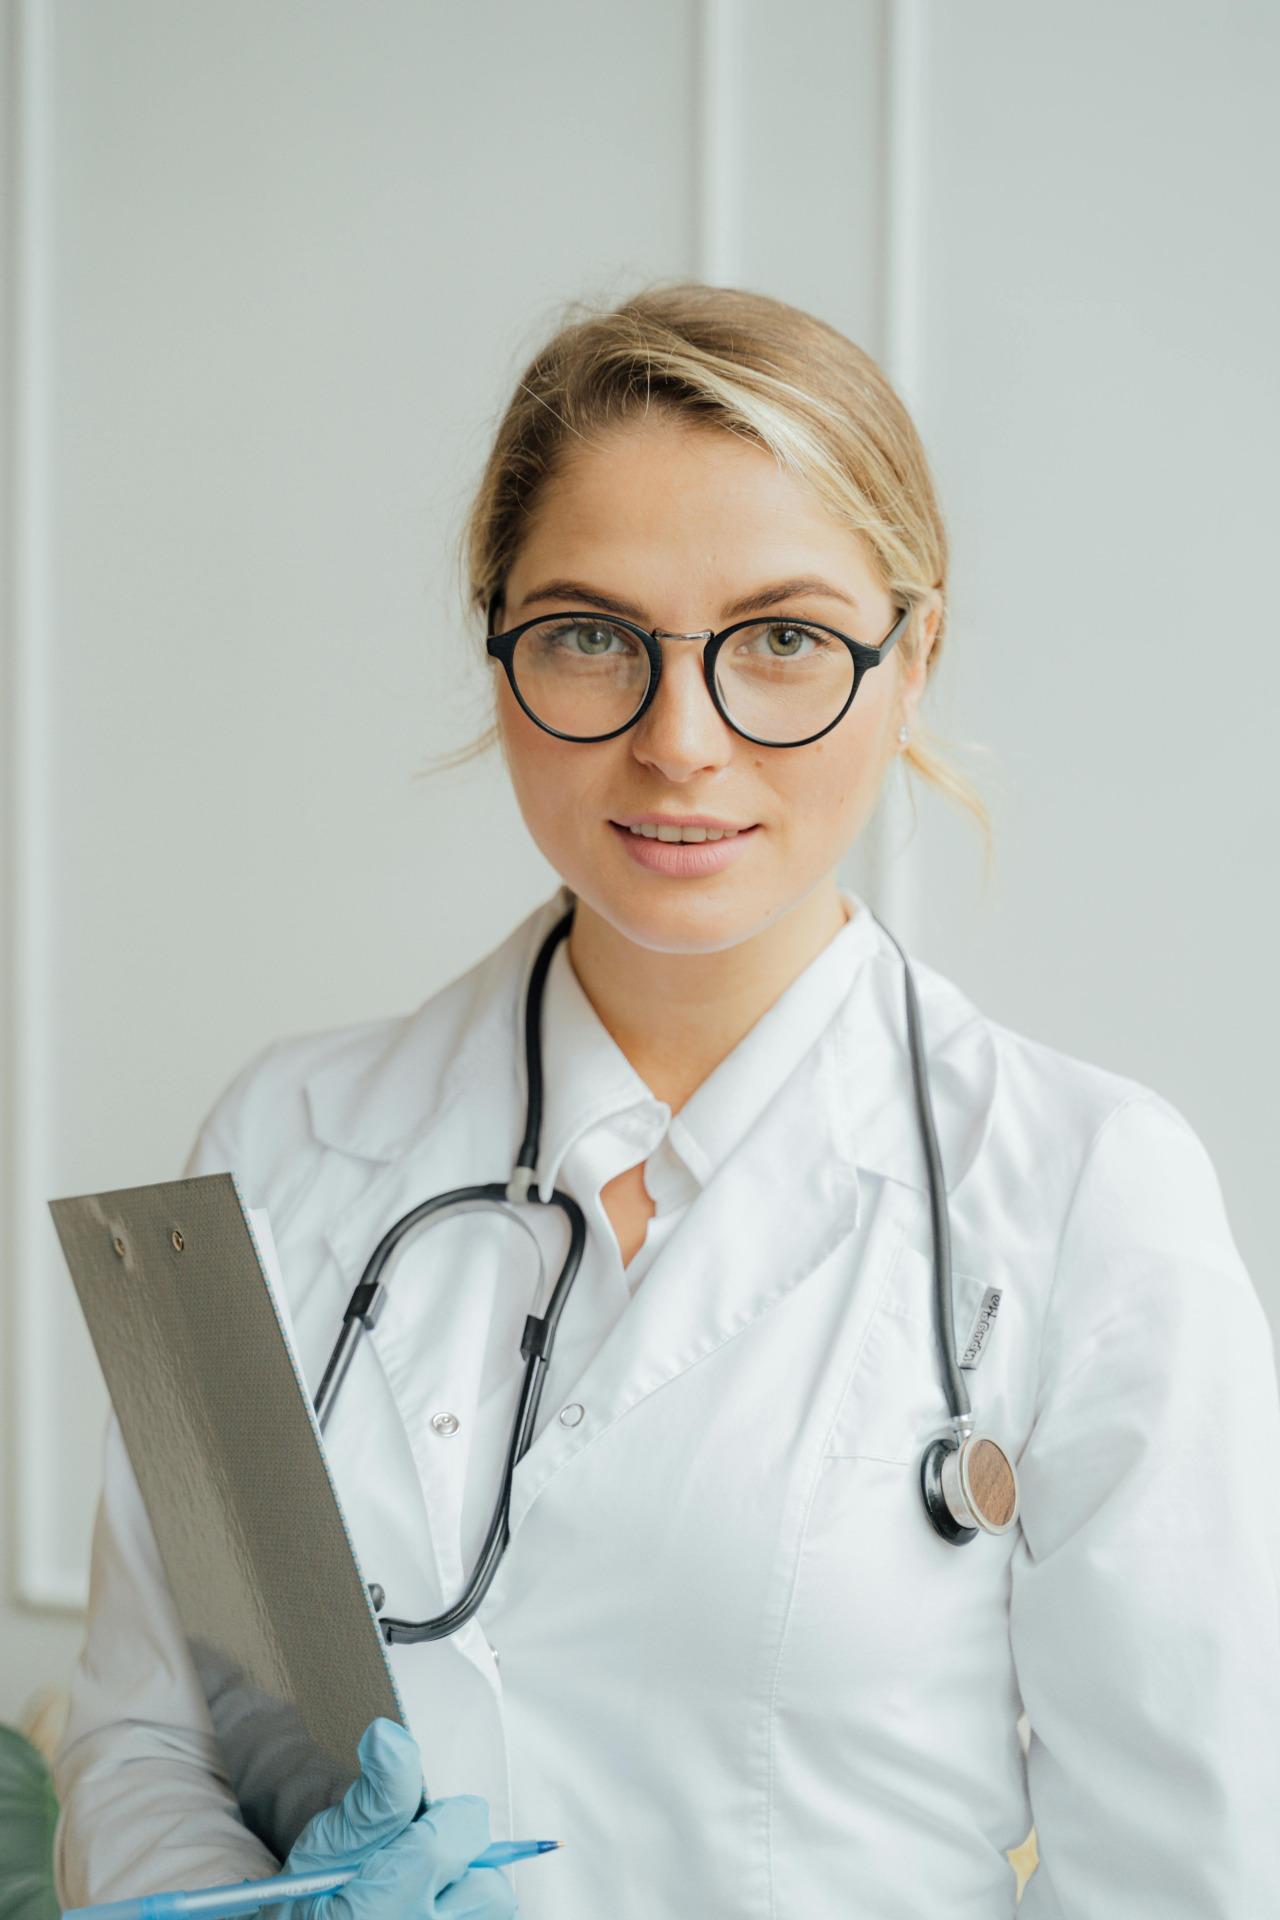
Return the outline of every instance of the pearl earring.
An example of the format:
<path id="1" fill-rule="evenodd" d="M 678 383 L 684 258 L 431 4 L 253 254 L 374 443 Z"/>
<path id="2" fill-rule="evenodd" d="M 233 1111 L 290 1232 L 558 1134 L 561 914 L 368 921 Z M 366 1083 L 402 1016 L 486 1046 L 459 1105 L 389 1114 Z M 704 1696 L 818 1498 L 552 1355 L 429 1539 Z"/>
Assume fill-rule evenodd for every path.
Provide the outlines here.
<path id="1" fill-rule="evenodd" d="M 906 744 L 909 738 L 909 730 L 905 721 L 900 727 L 898 733 L 898 739 L 901 744 Z"/>

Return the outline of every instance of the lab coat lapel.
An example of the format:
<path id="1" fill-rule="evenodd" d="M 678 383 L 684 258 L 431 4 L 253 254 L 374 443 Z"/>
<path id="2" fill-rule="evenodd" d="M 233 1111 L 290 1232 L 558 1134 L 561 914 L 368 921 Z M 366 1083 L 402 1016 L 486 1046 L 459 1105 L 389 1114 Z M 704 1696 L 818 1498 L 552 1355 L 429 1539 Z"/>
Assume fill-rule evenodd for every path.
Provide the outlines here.
<path id="1" fill-rule="evenodd" d="M 325 1144 L 368 1163 L 368 1179 L 342 1212 L 325 1226 L 325 1238 L 349 1299 L 376 1245 L 395 1221 L 428 1196 L 507 1177 L 518 1137 L 516 1080 L 522 993 L 537 945 L 562 910 L 559 893 L 520 923 L 500 946 L 405 1019 L 382 1055 L 357 1071 L 341 1056 L 308 1077 L 305 1094 L 313 1132 Z M 461 1518 L 480 1369 L 501 1272 L 492 1246 L 468 1261 L 468 1286 L 449 1297 L 446 1337 L 423 1342 L 417 1321 L 438 1316 L 440 1256 L 443 1236 L 467 1231 L 465 1221 L 411 1234 L 393 1256 L 382 1317 L 361 1339 L 375 1357 L 407 1446 L 390 1451 L 386 1470 L 402 1482 L 395 1495 L 418 1521 L 403 1528 L 407 1574 L 420 1595 L 421 1615 L 440 1611 L 457 1597 L 466 1574 L 461 1563 Z M 458 1417 L 457 1431 L 442 1436 L 430 1423 L 444 1409 Z"/>
<path id="2" fill-rule="evenodd" d="M 841 1241 L 858 1218 L 859 1195 L 856 1169 L 848 1160 L 804 1150 L 814 1138 L 815 1065 L 799 1068 L 696 1199 L 600 1346 L 565 1395 L 586 1409 L 575 1427 L 548 1420 L 515 1471 L 511 1511 L 513 1538 L 541 1490 L 573 1457 L 648 1396 L 696 1364 L 779 1304 Z"/>
<path id="3" fill-rule="evenodd" d="M 468 1218 L 411 1233 L 394 1255 L 380 1319 L 363 1338 L 374 1351 L 412 1457 L 414 1484 L 403 1491 L 420 1508 L 418 1570 L 425 1580 L 424 1612 L 438 1612 L 457 1597 L 466 1575 L 461 1556 L 462 1503 L 476 1423 L 480 1373 L 500 1292 L 511 1278 L 502 1271 L 504 1248 L 491 1237 L 478 1235 Z M 501 1165 L 490 1164 L 502 1132 L 477 1126 L 474 1101 L 444 1109 L 426 1134 L 384 1167 L 327 1233 L 328 1244 L 348 1290 L 354 1289 L 373 1249 L 393 1222 L 429 1196 L 504 1176 Z M 442 1298 L 452 1257 L 446 1236 L 472 1232 L 466 1267 L 467 1285 Z M 437 1431 L 431 1420 L 447 1412 L 457 1421 L 456 1429 Z M 424 1342 L 421 1328 L 424 1321 L 438 1330 Z M 512 1365 L 519 1365 L 518 1338 L 513 1341 Z"/>
<path id="4" fill-rule="evenodd" d="M 515 1473 L 511 1509 L 513 1537 L 543 1487 L 607 1426 L 775 1307 L 863 1226 L 863 1180 L 871 1174 L 907 1190 L 893 1216 L 927 1238 L 927 1173 L 914 1097 L 899 955 L 878 925 L 877 936 L 829 1024 L 694 1203 L 605 1340 L 566 1395 L 588 1409 L 578 1426 L 546 1421 Z M 376 1163 L 368 1183 L 326 1234 L 348 1290 L 354 1288 L 372 1249 L 394 1220 L 428 1195 L 505 1176 L 523 1125 L 522 999 L 536 948 L 567 903 L 561 888 L 476 968 L 446 989 L 446 1002 L 410 1017 L 386 1055 L 358 1076 L 337 1061 L 306 1083 L 313 1125 L 320 1139 Z M 500 1260 L 468 1261 L 468 1290 L 450 1301 L 448 1351 L 425 1355 L 409 1333 L 434 1234 L 405 1242 L 381 1322 L 370 1338 L 408 1440 L 419 1485 L 404 1490 L 423 1512 L 421 1571 L 442 1607 L 462 1586 L 461 1517 L 479 1368 L 503 1278 Z M 986 1023 L 952 983 L 915 961 L 935 1121 L 949 1195 L 961 1183 L 987 1134 L 995 1091 L 995 1049 Z M 874 1300 L 900 1234 L 876 1230 L 855 1260 L 856 1285 Z M 429 1425 L 447 1378 L 446 1404 L 461 1415 L 459 1428 L 444 1447 Z"/>
<path id="5" fill-rule="evenodd" d="M 876 937 L 828 1025 L 697 1198 L 575 1384 L 561 1394 L 586 1410 L 574 1427 L 549 1419 L 515 1471 L 511 1509 L 512 1537 L 542 1489 L 575 1455 L 641 1401 L 773 1309 L 861 1229 L 864 1245 L 854 1253 L 855 1283 L 868 1302 L 874 1301 L 903 1233 L 928 1236 L 928 1176 L 913 1088 L 901 958 L 878 924 Z M 934 1120 L 948 1195 L 963 1181 L 987 1133 L 995 1087 L 995 1049 L 985 1022 L 951 982 L 918 963 L 913 966 L 926 1042 Z M 865 1208 L 864 1184 L 869 1174 L 896 1186 L 888 1211 Z"/>
<path id="6" fill-rule="evenodd" d="M 369 1567 L 393 1598 L 392 1612 L 406 1612 L 405 1587 L 432 1595 L 440 1593 L 445 1572 L 439 1559 L 437 1529 L 431 1513 L 437 1496 L 429 1453 L 418 1431 L 417 1409 L 409 1403 L 393 1340 L 405 1302 L 403 1296 L 411 1277 L 397 1269 L 381 1323 L 372 1331 L 358 1335 L 356 1358 L 376 1367 L 391 1403 L 391 1425 L 399 1429 L 400 1442 L 379 1449 L 385 1463 L 383 1471 L 398 1480 L 393 1494 L 405 1520 L 396 1542 L 403 1563 L 395 1568 Z M 341 1272 L 341 1293 L 349 1300 L 369 1256 L 385 1230 L 404 1208 L 403 1163 L 380 1169 L 356 1201 L 325 1231 L 329 1250 Z M 350 1388 L 339 1392 L 332 1420 L 336 1432 Z M 365 1419 L 378 1417 L 366 1398 L 360 1412 Z M 406 1471 L 405 1445 L 411 1455 L 411 1470 Z"/>

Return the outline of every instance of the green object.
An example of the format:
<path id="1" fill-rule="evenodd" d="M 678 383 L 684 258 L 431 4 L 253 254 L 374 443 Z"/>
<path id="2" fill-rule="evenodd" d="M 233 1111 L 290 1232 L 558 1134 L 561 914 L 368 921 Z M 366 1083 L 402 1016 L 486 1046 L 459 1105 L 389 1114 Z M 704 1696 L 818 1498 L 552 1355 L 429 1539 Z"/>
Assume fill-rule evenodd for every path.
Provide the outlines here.
<path id="1" fill-rule="evenodd" d="M 48 1767 L 36 1748 L 12 1727 L 0 1726 L 0 1920 L 61 1920 L 53 1873 L 53 1840 L 59 1808 Z"/>

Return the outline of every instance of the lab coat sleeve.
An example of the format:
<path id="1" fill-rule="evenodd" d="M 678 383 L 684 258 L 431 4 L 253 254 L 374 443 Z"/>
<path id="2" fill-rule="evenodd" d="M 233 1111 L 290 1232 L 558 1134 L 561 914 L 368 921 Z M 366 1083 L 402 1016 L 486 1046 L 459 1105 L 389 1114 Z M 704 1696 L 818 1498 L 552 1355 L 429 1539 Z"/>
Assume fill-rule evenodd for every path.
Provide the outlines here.
<path id="1" fill-rule="evenodd" d="M 56 1886 L 62 1908 L 182 1887 L 259 1877 L 277 1870 L 276 1857 L 245 1827 L 220 1758 L 207 1709 L 115 1414 L 108 1418 L 103 1459 L 103 1483 L 92 1539 L 90 1589 L 85 1640 L 70 1682 L 69 1719 L 52 1768 L 60 1806 L 54 1844 Z M 184 1168 L 184 1178 L 240 1167 L 241 1119 L 253 1098 L 263 1055 L 255 1056 L 210 1111 Z"/>
<path id="2" fill-rule="evenodd" d="M 1020 1920 L 1232 1920 L 1280 1912 L 1280 1868 L 1273 1837 L 1280 1792 L 1280 1403 L 1271 1328 L 1231 1235 L 1217 1174 L 1199 1137 L 1171 1103 L 1145 1089 L 1109 1114 L 1085 1157 L 1064 1230 L 1043 1331 L 1039 1392 L 1031 1434 L 1018 1462 L 1022 1531 L 1011 1562 L 1011 1644 L 1030 1729 L 1028 1780 L 1039 1860 L 1021 1901 Z"/>

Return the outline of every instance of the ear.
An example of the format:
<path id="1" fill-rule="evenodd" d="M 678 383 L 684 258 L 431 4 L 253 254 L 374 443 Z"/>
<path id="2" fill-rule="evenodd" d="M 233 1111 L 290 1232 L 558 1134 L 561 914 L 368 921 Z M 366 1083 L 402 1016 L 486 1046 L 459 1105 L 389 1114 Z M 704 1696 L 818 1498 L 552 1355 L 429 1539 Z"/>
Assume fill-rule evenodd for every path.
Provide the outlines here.
<path id="1" fill-rule="evenodd" d="M 923 671 L 927 666 L 941 621 L 943 606 L 942 593 L 935 586 L 921 603 L 918 618 L 919 647 L 916 664 Z"/>
<path id="2" fill-rule="evenodd" d="M 935 587 L 919 604 L 915 624 L 917 638 L 915 656 L 910 666 L 902 668 L 901 699 L 904 719 L 910 724 L 927 683 L 928 667 L 942 614 L 942 595 Z"/>

